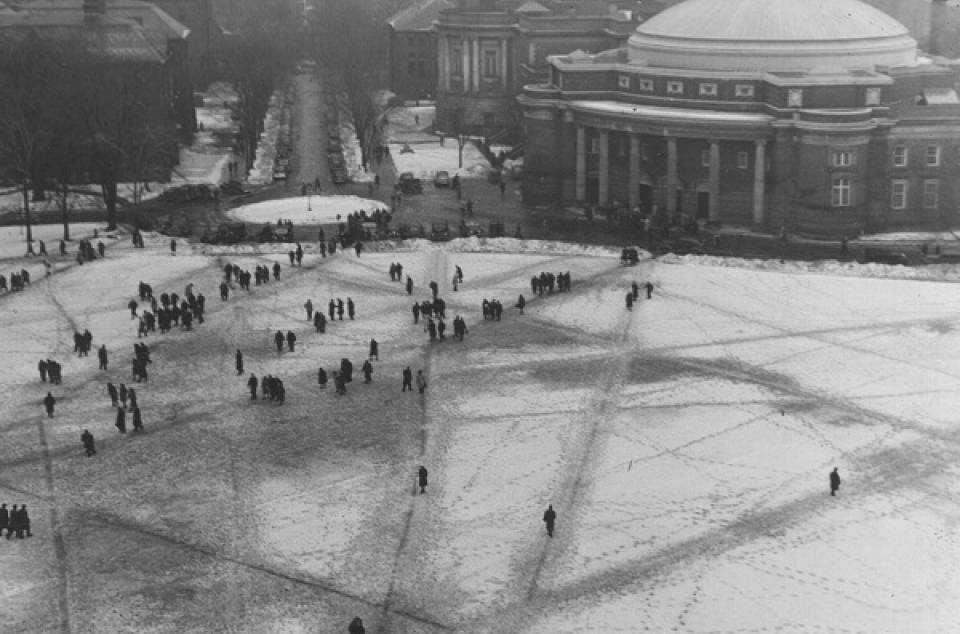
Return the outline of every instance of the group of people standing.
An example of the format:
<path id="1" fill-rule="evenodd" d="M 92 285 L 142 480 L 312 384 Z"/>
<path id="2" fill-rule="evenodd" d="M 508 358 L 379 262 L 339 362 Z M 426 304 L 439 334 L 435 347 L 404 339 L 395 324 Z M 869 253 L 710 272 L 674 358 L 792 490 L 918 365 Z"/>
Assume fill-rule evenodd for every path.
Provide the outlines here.
<path id="1" fill-rule="evenodd" d="M 8 510 L 5 504 L 0 504 L 0 537 L 6 529 L 6 537 L 9 541 L 15 534 L 17 538 L 32 537 L 29 515 L 25 504 L 19 506 L 15 504 Z"/>

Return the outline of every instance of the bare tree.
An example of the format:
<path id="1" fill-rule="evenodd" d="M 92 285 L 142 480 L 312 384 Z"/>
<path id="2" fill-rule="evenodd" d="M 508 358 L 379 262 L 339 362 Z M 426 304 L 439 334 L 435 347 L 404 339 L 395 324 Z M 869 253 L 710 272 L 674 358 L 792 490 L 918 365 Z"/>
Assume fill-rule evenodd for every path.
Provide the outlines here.
<path id="1" fill-rule="evenodd" d="M 55 49 L 41 45 L 31 39 L 16 39 L 7 37 L 0 44 L 0 85 L 4 86 L 0 94 L 0 171 L 6 179 L 16 183 L 22 194 L 24 219 L 26 227 L 27 253 L 32 255 L 31 193 L 43 180 L 43 159 L 52 140 L 51 128 L 60 99 L 56 92 L 60 80 L 62 60 Z"/>

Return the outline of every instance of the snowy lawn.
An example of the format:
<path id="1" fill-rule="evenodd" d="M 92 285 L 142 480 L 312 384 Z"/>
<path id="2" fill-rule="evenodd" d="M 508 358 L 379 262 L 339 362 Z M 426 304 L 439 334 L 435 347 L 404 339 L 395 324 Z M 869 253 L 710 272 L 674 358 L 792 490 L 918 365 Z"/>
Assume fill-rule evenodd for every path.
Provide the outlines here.
<path id="1" fill-rule="evenodd" d="M 451 176 L 458 174 L 462 177 L 483 177 L 490 166 L 486 159 L 472 143 L 467 143 L 463 149 L 463 167 L 459 168 L 458 149 L 457 142 L 453 139 L 446 139 L 442 147 L 438 140 L 433 143 L 421 143 L 407 145 L 413 152 L 403 152 L 404 144 L 390 143 L 390 152 L 398 174 L 405 172 L 412 172 L 419 178 L 430 181 L 438 170 L 447 170 Z"/>
<path id="2" fill-rule="evenodd" d="M 954 422 L 960 369 L 958 272 L 948 267 L 923 269 L 933 281 L 895 279 L 903 267 L 786 264 L 669 257 L 623 268 L 614 249 L 507 239 L 373 244 L 359 259 L 351 251 L 323 259 L 310 247 L 301 269 L 287 265 L 287 245 L 181 246 L 173 257 L 163 236 L 146 235 L 147 249 L 134 250 L 121 235 L 103 260 L 63 269 L 21 292 L 0 296 L 0 383 L 8 397 L 0 403 L 0 502 L 29 504 L 34 538 L 3 542 L 0 567 L 8 571 L 0 615 L 8 631 L 335 632 L 359 614 L 370 632 L 709 632 L 772 631 L 960 632 L 958 437 Z M 207 296 L 206 323 L 147 338 L 153 354 L 149 383 L 136 385 L 146 432 L 118 434 L 104 384 L 127 382 L 136 322 L 126 308 L 140 280 L 182 295 L 188 283 Z M 430 343 L 409 308 L 427 297 L 429 280 L 437 280 L 449 317 L 463 315 L 470 331 L 465 340 Z M 281 278 L 220 300 L 217 289 L 227 262 L 247 268 L 281 262 Z M 246 373 L 281 376 L 288 392 L 284 405 L 251 399 L 233 364 L 237 349 L 244 353 Z M 303 304 L 309 297 L 319 311 L 334 297 L 356 301 L 357 319 L 333 320 L 321 335 L 308 323 Z M 317 367 L 332 371 L 345 356 L 354 362 L 354 380 L 343 397 L 316 385 Z M 96 358 L 74 355 L 71 334 L 86 327 L 111 353 L 110 371 L 98 371 Z M 529 279 L 543 271 L 572 273 L 572 292 L 534 296 Z M 64 363 L 64 385 L 41 384 L 35 363 L 46 356 Z M 427 375 L 426 394 L 400 392 L 400 373 L 406 365 Z M 624 308 L 631 281 L 654 283 L 653 297 Z M 380 342 L 371 385 L 359 373 L 372 337 Z M 486 298 L 504 302 L 502 322 L 482 321 L 479 304 Z M 296 351 L 277 353 L 271 337 L 277 329 L 298 335 Z M 415 280 L 413 297 L 387 275 L 395 261 Z M 78 441 L 84 427 L 96 435 L 99 455 L 86 459 Z M 548 538 L 540 518 L 548 503 L 558 511 L 556 535 Z M 421 463 L 431 471 L 426 496 L 414 493 L 415 471 Z M 827 473 L 836 465 L 844 482 L 836 498 L 827 491 Z M 45 417 L 40 401 L 49 389 L 59 399 L 55 417 Z M 455 293 L 450 286 L 455 264 L 464 268 L 464 283 Z M 272 208 L 265 220 L 304 218 Z M 528 299 L 524 316 L 513 306 L 521 292 Z"/>

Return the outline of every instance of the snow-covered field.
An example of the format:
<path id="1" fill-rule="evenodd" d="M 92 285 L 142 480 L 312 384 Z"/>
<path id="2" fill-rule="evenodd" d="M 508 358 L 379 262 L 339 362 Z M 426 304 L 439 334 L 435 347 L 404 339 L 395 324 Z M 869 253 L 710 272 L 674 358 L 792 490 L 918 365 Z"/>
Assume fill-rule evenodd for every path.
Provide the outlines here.
<path id="1" fill-rule="evenodd" d="M 358 259 L 352 251 L 321 259 L 309 244 L 302 269 L 287 266 L 287 244 L 228 248 L 181 244 L 174 258 L 164 237 L 146 235 L 147 249 L 133 250 L 124 236 L 109 245 L 107 259 L 64 269 L 22 292 L 0 297 L 0 502 L 29 504 L 35 537 L 0 543 L 0 569 L 6 571 L 0 603 L 0 630 L 15 632 L 340 632 L 358 614 L 371 632 L 960 632 L 960 589 L 958 384 L 960 377 L 957 272 L 927 267 L 931 281 L 894 279 L 902 267 L 786 264 L 669 257 L 624 268 L 615 249 L 508 239 L 374 245 Z M 136 329 L 126 307 L 140 280 L 181 295 L 189 282 L 207 296 L 206 324 L 147 339 L 153 355 L 149 383 L 136 385 L 146 431 L 119 435 L 103 384 L 126 381 Z M 435 279 L 451 316 L 461 313 L 470 329 L 465 341 L 429 342 L 409 310 Z M 219 299 L 217 288 L 226 262 L 246 268 L 281 261 L 281 279 Z M 239 348 L 248 372 L 284 379 L 287 403 L 252 402 L 233 362 Z M 309 298 L 320 311 L 334 298 L 353 298 L 358 314 L 315 334 L 301 305 Z M 317 387 L 316 368 L 334 369 L 344 356 L 353 360 L 356 377 L 343 397 Z M 71 335 L 86 328 L 111 351 L 110 371 L 72 353 Z M 540 271 L 571 272 L 573 291 L 534 297 L 528 280 Z M 63 363 L 63 386 L 40 383 L 35 364 L 47 356 Z M 400 392 L 400 373 L 407 365 L 428 375 L 426 394 Z M 623 299 L 631 283 L 650 281 L 656 290 L 627 312 Z M 358 376 L 371 337 L 380 342 L 371 385 Z M 278 353 L 270 344 L 275 330 L 297 332 L 297 351 Z M 23 244 L 2 239 L 3 268 L 19 269 Z M 483 298 L 500 298 L 506 308 L 502 322 L 481 320 Z M 398 261 L 416 285 L 412 299 L 387 273 Z M 99 455 L 85 458 L 78 439 L 83 427 L 96 435 Z M 556 535 L 547 538 L 541 518 L 548 503 L 558 511 Z M 431 472 L 426 495 L 414 495 L 415 470 L 422 464 Z M 827 473 L 836 465 L 844 482 L 836 498 L 827 492 Z M 39 401 L 50 389 L 58 400 L 55 418 L 46 418 Z M 455 264 L 466 274 L 458 292 L 449 286 Z M 524 316 L 512 306 L 521 292 L 528 298 Z"/>
<path id="2" fill-rule="evenodd" d="M 292 220 L 298 224 L 324 224 L 344 221 L 348 215 L 362 210 L 370 213 L 384 206 L 382 202 L 350 195 L 295 197 L 266 201 L 238 207 L 228 211 L 228 215 L 235 220 L 254 223 L 276 222 L 279 218 Z"/>

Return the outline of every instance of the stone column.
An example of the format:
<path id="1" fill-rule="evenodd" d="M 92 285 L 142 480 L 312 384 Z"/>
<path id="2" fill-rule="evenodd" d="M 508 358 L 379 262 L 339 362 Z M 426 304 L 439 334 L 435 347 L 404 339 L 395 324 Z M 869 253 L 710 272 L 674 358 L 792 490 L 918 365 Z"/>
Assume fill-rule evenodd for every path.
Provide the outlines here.
<path id="1" fill-rule="evenodd" d="M 630 143 L 629 156 L 629 184 L 628 203 L 631 210 L 637 207 L 639 203 L 639 182 L 640 160 L 640 137 L 636 134 L 629 134 Z"/>
<path id="2" fill-rule="evenodd" d="M 765 151 L 766 140 L 757 140 L 755 141 L 753 203 L 753 221 L 756 226 L 762 226 L 764 221 L 765 203 L 765 168 L 766 164 Z"/>
<path id="3" fill-rule="evenodd" d="M 438 53 L 438 71 L 440 88 L 445 91 L 449 91 L 450 85 L 450 52 L 449 41 L 447 37 L 441 37 L 439 42 Z"/>
<path id="4" fill-rule="evenodd" d="M 581 202 L 585 201 L 586 185 L 586 136 L 584 126 L 576 126 L 576 164 L 575 187 L 576 201 Z"/>
<path id="5" fill-rule="evenodd" d="M 510 91 L 508 80 L 508 65 L 507 61 L 508 43 L 506 39 L 502 39 L 500 45 L 500 58 L 502 86 L 503 91 L 506 93 Z"/>
<path id="6" fill-rule="evenodd" d="M 719 200 L 720 188 L 720 154 L 719 141 L 710 139 L 709 156 L 709 221 L 718 221 L 720 214 Z"/>
<path id="7" fill-rule="evenodd" d="M 473 92 L 479 92 L 480 88 L 480 62 L 479 55 L 480 57 L 479 38 L 475 37 L 472 40 L 472 73 Z"/>
<path id="8" fill-rule="evenodd" d="M 602 206 L 607 204 L 609 200 L 609 131 L 605 130 L 599 130 L 598 157 L 598 204 Z"/>
<path id="9" fill-rule="evenodd" d="M 667 136 L 667 186 L 666 199 L 667 213 L 672 215 L 677 212 L 678 164 L 677 141 L 677 137 Z"/>
<path id="10" fill-rule="evenodd" d="M 469 56 L 470 42 L 468 38 L 462 38 L 461 42 L 462 48 L 462 76 L 463 92 L 465 93 L 469 92 L 471 79 L 470 72 L 470 60 Z"/>

